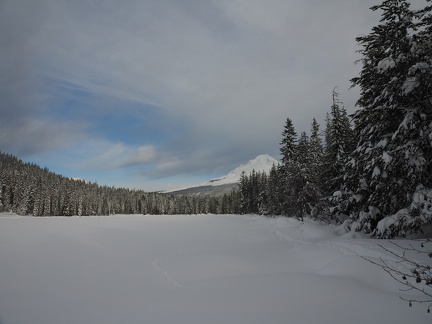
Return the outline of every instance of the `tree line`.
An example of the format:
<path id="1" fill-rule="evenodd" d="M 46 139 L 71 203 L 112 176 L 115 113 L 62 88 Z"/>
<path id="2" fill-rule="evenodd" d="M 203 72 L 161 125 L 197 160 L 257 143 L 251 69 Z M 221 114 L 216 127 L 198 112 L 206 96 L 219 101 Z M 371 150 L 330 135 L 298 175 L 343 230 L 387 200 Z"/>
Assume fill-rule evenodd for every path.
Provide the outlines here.
<path id="1" fill-rule="evenodd" d="M 252 171 L 249 175 L 242 174 L 239 185 L 241 196 L 240 206 L 243 213 L 254 213 L 266 215 L 273 215 L 294 216 L 300 218 L 310 215 L 317 217 L 325 218 L 324 212 L 330 201 L 324 198 L 331 196 L 343 183 L 343 179 L 341 171 L 345 169 L 346 164 L 354 145 L 354 132 L 346 110 L 338 98 L 338 94 L 334 89 L 333 94 L 333 104 L 326 118 L 326 127 L 323 134 L 320 130 L 320 126 L 314 117 L 311 125 L 310 136 L 304 131 L 298 136 L 291 119 L 287 118 L 282 134 L 282 139 L 280 143 L 281 163 L 272 167 L 269 173 Z"/>
<path id="2" fill-rule="evenodd" d="M 21 215 L 46 216 L 69 216 L 76 215 L 81 216 L 123 214 L 150 214 L 154 215 L 165 214 L 231 214 L 240 213 L 239 206 L 239 193 L 235 191 L 221 196 L 191 196 L 171 195 L 154 192 L 145 192 L 141 190 L 134 190 L 104 186 L 89 182 L 68 178 L 51 172 L 46 168 L 42 168 L 32 163 L 25 163 L 16 157 L 0 152 L 0 212 L 14 212 Z"/>

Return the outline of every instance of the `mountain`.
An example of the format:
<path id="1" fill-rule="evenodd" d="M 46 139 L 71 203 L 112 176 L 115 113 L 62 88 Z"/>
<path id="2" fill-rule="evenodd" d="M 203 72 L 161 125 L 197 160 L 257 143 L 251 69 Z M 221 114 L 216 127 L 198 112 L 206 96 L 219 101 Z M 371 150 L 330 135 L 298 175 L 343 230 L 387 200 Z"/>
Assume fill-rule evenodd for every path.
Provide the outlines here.
<path id="1" fill-rule="evenodd" d="M 269 155 L 264 154 L 256 157 L 255 159 L 251 160 L 245 165 L 241 165 L 228 173 L 224 176 L 219 178 L 212 179 L 202 184 L 202 186 L 217 186 L 222 185 L 239 183 L 240 177 L 243 171 L 248 175 L 254 170 L 257 172 L 260 171 L 264 171 L 268 173 L 274 164 L 277 165 L 279 162 L 275 159 Z"/>
<path id="2" fill-rule="evenodd" d="M 197 186 L 188 188 L 171 191 L 166 193 L 184 195 L 196 195 L 200 194 L 205 195 L 222 195 L 225 193 L 229 193 L 232 189 L 237 188 L 242 173 L 244 172 L 248 175 L 254 170 L 257 172 L 269 172 L 273 165 L 279 164 L 279 161 L 278 161 L 269 155 L 263 154 L 250 161 L 243 165 L 243 164 L 228 173 L 222 177 L 211 179 Z"/>

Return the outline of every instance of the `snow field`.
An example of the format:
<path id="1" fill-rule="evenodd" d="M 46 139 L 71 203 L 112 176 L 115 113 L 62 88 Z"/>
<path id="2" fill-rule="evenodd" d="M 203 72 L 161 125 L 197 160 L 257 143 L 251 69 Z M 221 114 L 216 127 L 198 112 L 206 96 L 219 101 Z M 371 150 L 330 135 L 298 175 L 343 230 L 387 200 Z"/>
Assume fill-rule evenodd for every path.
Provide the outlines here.
<path id="1" fill-rule="evenodd" d="M 396 260 L 377 245 L 382 244 L 389 247 L 386 241 L 370 239 L 351 234 L 342 235 L 339 227 L 323 226 L 310 222 L 301 223 L 293 219 L 279 218 L 271 219 L 252 215 L 184 216 L 130 216 L 31 218 L 3 214 L 0 218 L 0 324 L 19 323 L 94 323 L 114 324 L 121 323 L 219 323 L 294 323 L 430 323 L 432 318 L 419 304 L 410 309 L 398 296 L 409 296 L 380 268 L 362 259 L 360 254 L 372 259 L 383 258 L 392 262 Z"/>

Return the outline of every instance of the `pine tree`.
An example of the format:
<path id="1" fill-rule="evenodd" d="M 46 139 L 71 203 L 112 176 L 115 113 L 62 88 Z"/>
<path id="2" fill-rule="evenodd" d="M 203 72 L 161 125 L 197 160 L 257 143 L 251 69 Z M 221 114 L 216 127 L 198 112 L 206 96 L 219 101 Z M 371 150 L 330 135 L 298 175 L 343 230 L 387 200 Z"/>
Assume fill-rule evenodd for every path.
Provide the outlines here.
<path id="1" fill-rule="evenodd" d="M 243 214 L 247 214 L 250 212 L 249 207 L 249 203 L 250 189 L 248 176 L 246 174 L 244 170 L 241 174 L 239 184 L 239 190 L 241 194 L 240 203 L 240 207 L 242 215 Z"/>
<path id="2" fill-rule="evenodd" d="M 308 195 L 308 190 L 307 186 L 309 185 L 311 179 L 310 168 L 310 157 L 309 152 L 310 148 L 309 139 L 305 132 L 302 132 L 300 136 L 297 148 L 297 155 L 295 160 L 293 164 L 292 174 L 290 180 L 291 185 L 293 194 L 292 198 L 294 202 L 295 210 L 295 215 L 301 219 L 310 211 L 308 207 L 309 207 L 310 201 Z"/>
<path id="3" fill-rule="evenodd" d="M 309 153 L 308 151 L 309 159 L 309 167 L 311 175 L 311 180 L 316 186 L 322 190 L 323 184 L 322 172 L 323 170 L 323 153 L 324 155 L 322 141 L 320 134 L 320 126 L 314 117 L 311 126 L 311 132 L 309 148 Z"/>
<path id="4" fill-rule="evenodd" d="M 268 214 L 273 215 L 281 215 L 281 208 L 283 200 L 282 195 L 281 170 L 280 166 L 273 165 L 269 173 L 266 191 L 267 189 L 268 205 Z"/>
<path id="5" fill-rule="evenodd" d="M 294 208 L 294 203 L 293 180 L 294 176 L 297 171 L 295 162 L 297 157 L 298 152 L 297 141 L 297 136 L 291 119 L 287 118 L 285 127 L 282 133 L 282 139 L 280 143 L 281 147 L 280 148 L 282 167 L 281 181 L 282 185 L 282 192 L 283 200 L 281 208 L 281 214 L 289 216 L 293 216 Z"/>
<path id="6" fill-rule="evenodd" d="M 327 116 L 326 135 L 326 148 L 323 160 L 323 184 L 325 184 L 324 189 L 327 194 L 331 196 L 335 191 L 343 187 L 344 180 L 343 175 L 345 174 L 347 162 L 352 151 L 355 137 L 351 125 L 349 118 L 343 104 L 339 99 L 339 94 L 333 89 L 333 103 L 331 107 L 331 113 Z"/>
<path id="7" fill-rule="evenodd" d="M 320 167 L 320 161 L 316 159 L 316 155 L 312 152 L 316 150 L 320 151 L 318 147 L 312 149 L 311 142 L 305 132 L 302 132 L 299 141 L 297 151 L 298 152 L 296 160 L 294 164 L 294 171 L 291 179 L 293 195 L 295 210 L 295 214 L 299 219 L 303 219 L 307 215 L 311 215 L 313 209 L 319 202 L 322 195 L 322 191 L 319 185 L 319 176 L 318 171 Z M 315 125 L 316 131 L 311 133 L 315 136 L 317 136 L 318 129 L 317 124 Z M 314 138 L 315 146 L 319 140 L 315 139 Z"/>
<path id="8" fill-rule="evenodd" d="M 281 147 L 280 148 L 280 152 L 282 157 L 281 159 L 282 165 L 287 165 L 294 160 L 297 153 L 297 135 L 294 128 L 292 120 L 287 117 L 286 124 L 282 133 L 282 139 L 280 143 Z"/>
<path id="9" fill-rule="evenodd" d="M 261 215 L 267 215 L 270 213 L 269 200 L 268 189 L 267 191 L 268 185 L 268 177 L 266 173 L 267 172 L 259 172 L 258 175 L 258 202 L 257 200 L 258 213 Z"/>
<path id="10" fill-rule="evenodd" d="M 400 209 L 408 206 L 413 194 L 419 186 L 432 187 L 432 147 L 431 143 L 432 131 L 432 43 L 431 5 L 416 11 L 411 10 L 408 2 L 404 0 L 386 0 L 380 5 L 372 7 L 373 11 L 382 10 L 382 18 L 379 25 L 374 27 L 371 33 L 357 38 L 358 43 L 362 46 L 361 55 L 362 70 L 359 77 L 352 79 L 353 86 L 360 86 L 361 96 L 357 103 L 360 108 L 354 115 L 355 130 L 358 137 L 357 147 L 352 155 L 346 175 L 346 190 L 353 193 L 348 208 L 352 221 L 360 220 L 354 223 L 357 229 L 372 231 L 382 217 L 392 215 Z"/>

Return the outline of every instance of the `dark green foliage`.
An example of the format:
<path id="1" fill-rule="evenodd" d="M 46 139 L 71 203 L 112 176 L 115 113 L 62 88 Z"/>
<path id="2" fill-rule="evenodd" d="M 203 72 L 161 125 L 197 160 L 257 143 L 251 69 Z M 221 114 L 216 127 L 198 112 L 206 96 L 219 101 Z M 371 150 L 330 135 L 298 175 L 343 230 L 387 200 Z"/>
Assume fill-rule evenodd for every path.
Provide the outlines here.
<path id="1" fill-rule="evenodd" d="M 323 155 L 323 163 L 322 174 L 323 178 L 322 183 L 326 194 L 331 196 L 334 192 L 342 188 L 344 181 L 344 175 L 346 171 L 346 165 L 350 155 L 354 148 L 355 140 L 355 135 L 346 111 L 343 106 L 342 102 L 338 98 L 338 93 L 333 89 L 333 102 L 330 113 L 327 117 L 327 122 L 325 134 L 325 140 L 326 144 L 325 151 Z"/>
<path id="2" fill-rule="evenodd" d="M 15 212 L 21 215 L 46 216 L 74 216 L 125 214 L 203 214 L 240 213 L 240 195 L 238 191 L 218 197 L 174 196 L 158 193 L 150 193 L 138 190 L 133 190 L 103 186 L 93 183 L 67 178 L 53 173 L 36 165 L 24 162 L 12 156 L 0 152 L 0 212 Z"/>
<path id="3" fill-rule="evenodd" d="M 283 201 L 283 192 L 282 169 L 282 165 L 273 165 L 269 173 L 267 184 L 267 188 L 266 192 L 267 196 L 267 213 L 270 215 L 281 215 L 282 211 Z"/>
<path id="4" fill-rule="evenodd" d="M 297 135 L 295 130 L 291 119 L 287 118 L 282 135 L 282 139 L 280 143 L 281 147 L 280 148 L 281 159 L 282 165 L 286 165 L 293 161 L 297 154 Z"/>
<path id="5" fill-rule="evenodd" d="M 282 173 L 280 177 L 282 185 L 282 196 L 283 198 L 281 206 L 281 213 L 284 215 L 293 216 L 295 213 L 295 193 L 296 189 L 295 184 L 295 178 L 298 172 L 297 157 L 298 159 L 298 139 L 291 119 L 287 118 L 286 124 L 282 133 L 282 139 L 280 143 L 281 162 L 282 160 L 281 169 Z"/>
<path id="6" fill-rule="evenodd" d="M 311 127 L 311 132 L 309 148 L 309 153 L 308 151 L 310 165 L 309 165 L 311 176 L 314 182 L 318 187 L 323 188 L 325 181 L 322 176 L 323 168 L 323 157 L 324 153 L 322 140 L 320 134 L 320 126 L 317 122 L 314 117 Z"/>
<path id="7" fill-rule="evenodd" d="M 321 162 L 322 155 L 318 153 L 323 149 L 317 145 L 320 143 L 315 139 L 311 142 L 305 132 L 302 132 L 298 143 L 297 152 L 298 153 L 294 162 L 289 168 L 292 168 L 291 177 L 286 180 L 291 189 L 291 200 L 290 205 L 294 208 L 294 212 L 292 215 L 302 219 L 303 217 L 311 214 L 313 207 L 317 205 L 322 195 L 322 191 L 320 187 L 319 171 L 322 160 Z M 312 135 L 317 136 L 314 132 L 318 133 L 318 128 L 317 130 L 312 129 Z M 316 147 L 312 149 L 312 142 Z M 313 125 L 313 127 L 317 128 L 319 125 Z"/>
<path id="8" fill-rule="evenodd" d="M 239 189 L 241 198 L 240 199 L 240 210 L 242 214 L 269 214 L 269 201 L 270 197 L 268 194 L 268 178 L 265 172 L 256 172 L 254 169 L 248 176 L 243 172 L 240 179 Z"/>
<path id="9" fill-rule="evenodd" d="M 282 164 L 273 166 L 269 174 L 252 171 L 251 175 L 242 174 L 240 181 L 241 205 L 242 213 L 254 213 L 266 215 L 275 215 L 294 216 L 300 219 L 307 215 L 311 215 L 314 208 L 319 202 L 323 193 L 320 187 L 323 151 L 322 142 L 319 133 L 319 126 L 315 119 L 313 120 L 310 139 L 304 131 L 298 140 L 292 121 L 288 118 L 283 132 L 280 151 L 282 156 Z"/>
<path id="10" fill-rule="evenodd" d="M 345 177 L 344 192 L 352 194 L 347 204 L 347 209 L 353 221 L 358 221 L 362 212 L 366 212 L 356 225 L 357 229 L 372 231 L 381 218 L 392 215 L 402 208 L 407 207 L 418 187 L 432 188 L 432 146 L 431 142 L 432 130 L 432 40 L 431 7 L 426 7 L 422 10 L 411 10 L 408 2 L 403 0 L 388 0 L 370 9 L 382 11 L 381 23 L 372 29 L 370 34 L 356 38 L 362 48 L 359 52 L 363 55 L 361 60 L 362 68 L 360 75 L 352 80 L 353 84 L 360 87 L 361 95 L 357 104 L 361 109 L 354 114 L 355 129 L 358 139 L 357 147 L 352 154 Z M 379 212 L 369 213 L 370 208 L 377 208 Z"/>

